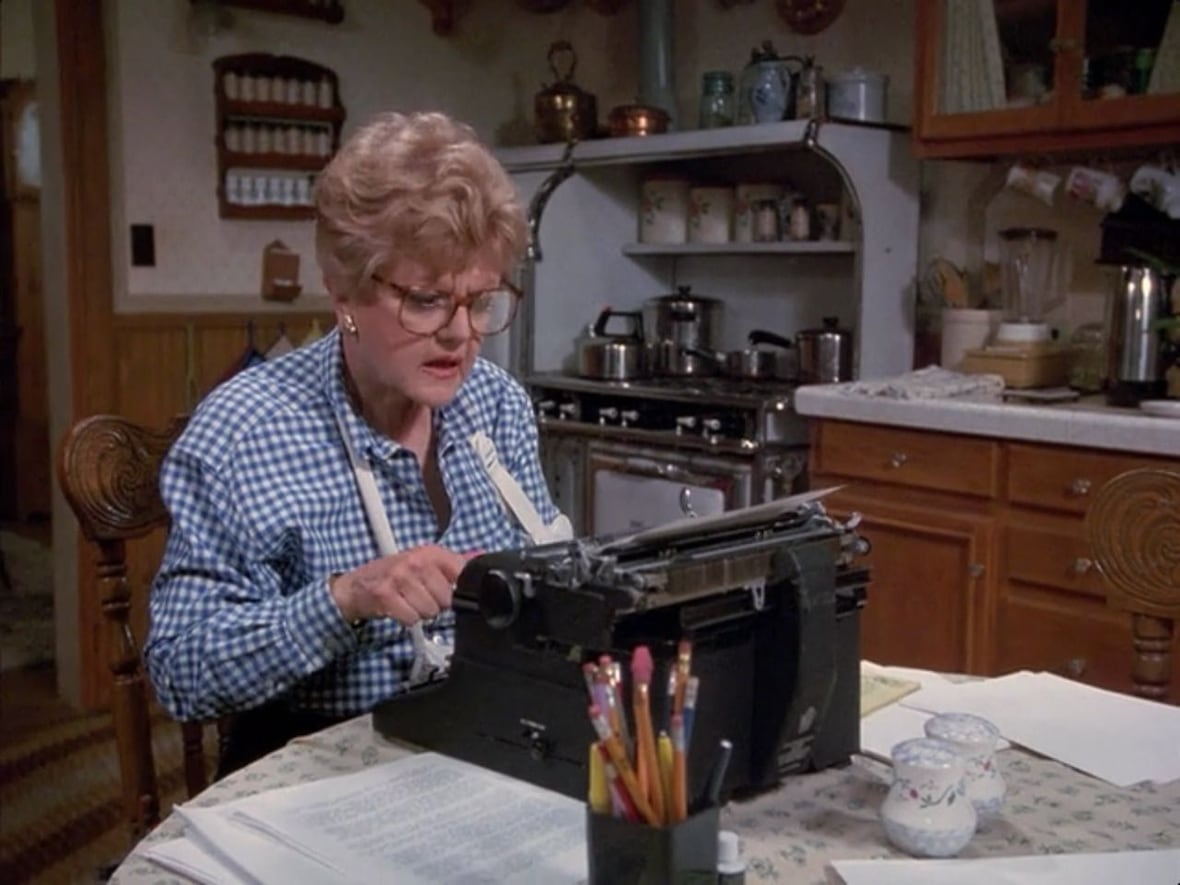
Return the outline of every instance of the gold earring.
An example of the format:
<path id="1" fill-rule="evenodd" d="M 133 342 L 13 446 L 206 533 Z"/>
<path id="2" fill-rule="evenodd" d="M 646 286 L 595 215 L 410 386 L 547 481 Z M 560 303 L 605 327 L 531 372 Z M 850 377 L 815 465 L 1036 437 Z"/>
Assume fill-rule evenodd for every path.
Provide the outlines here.
<path id="1" fill-rule="evenodd" d="M 354 318 L 351 314 L 345 314 L 343 318 L 343 327 L 346 333 L 355 338 L 360 334 Z"/>

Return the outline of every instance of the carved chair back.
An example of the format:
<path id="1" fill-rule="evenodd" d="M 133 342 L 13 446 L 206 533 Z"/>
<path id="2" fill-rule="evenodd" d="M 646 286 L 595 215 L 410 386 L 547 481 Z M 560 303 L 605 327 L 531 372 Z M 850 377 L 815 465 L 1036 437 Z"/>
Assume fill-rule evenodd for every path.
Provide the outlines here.
<path id="1" fill-rule="evenodd" d="M 1108 481 L 1099 491 L 1086 516 L 1087 533 L 1106 586 L 1108 605 L 1131 612 L 1133 656 L 1131 676 L 1137 694 L 1157 700 L 1167 700 L 1170 690 L 1175 622 L 1180 616 L 1180 472 L 1168 469 L 1142 468 L 1125 472 Z"/>
<path id="2" fill-rule="evenodd" d="M 112 675 L 112 713 L 120 770 L 122 797 L 132 845 L 160 820 L 160 795 L 151 737 L 152 712 L 142 666 L 140 648 L 132 629 L 133 592 L 146 594 L 148 587 L 132 589 L 127 576 L 126 543 L 167 527 L 170 520 L 160 497 L 159 472 L 163 458 L 188 421 L 180 416 L 162 430 L 149 429 L 118 416 L 97 415 L 81 420 L 65 435 L 58 464 L 58 480 L 86 539 L 94 545 L 97 557 L 93 581 L 108 635 L 109 664 Z M 203 741 L 203 722 L 181 722 L 185 787 L 191 798 L 209 783 Z"/>

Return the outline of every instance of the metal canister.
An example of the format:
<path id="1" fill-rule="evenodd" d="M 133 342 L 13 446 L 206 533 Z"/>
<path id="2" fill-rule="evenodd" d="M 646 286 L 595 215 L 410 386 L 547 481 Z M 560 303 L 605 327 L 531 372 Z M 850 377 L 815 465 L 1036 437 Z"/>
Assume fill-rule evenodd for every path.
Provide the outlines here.
<path id="1" fill-rule="evenodd" d="M 800 119 L 805 118 L 814 118 L 819 119 L 825 117 L 825 92 L 822 66 L 816 65 L 811 58 L 807 58 L 796 80 L 795 117 Z"/>

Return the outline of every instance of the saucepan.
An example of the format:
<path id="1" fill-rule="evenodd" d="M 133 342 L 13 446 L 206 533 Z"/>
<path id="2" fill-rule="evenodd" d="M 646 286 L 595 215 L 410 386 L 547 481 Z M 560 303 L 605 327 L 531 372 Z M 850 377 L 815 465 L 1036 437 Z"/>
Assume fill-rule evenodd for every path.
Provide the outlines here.
<path id="1" fill-rule="evenodd" d="M 725 377 L 742 380 L 778 380 L 787 378 L 790 374 L 787 365 L 787 351 L 793 348 L 793 341 L 770 331 L 754 329 L 747 336 L 748 347 L 729 351 L 711 351 L 698 348 L 685 349 L 690 353 L 705 358 Z"/>

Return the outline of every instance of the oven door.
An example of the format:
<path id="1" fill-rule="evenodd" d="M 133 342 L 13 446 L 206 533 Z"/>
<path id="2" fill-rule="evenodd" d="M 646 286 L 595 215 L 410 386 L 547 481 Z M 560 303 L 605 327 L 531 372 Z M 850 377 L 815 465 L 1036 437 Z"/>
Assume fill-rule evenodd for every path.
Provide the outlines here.
<path id="1" fill-rule="evenodd" d="M 634 531 L 663 524 L 690 514 L 705 516 L 750 505 L 752 464 L 738 458 L 718 458 L 669 449 L 614 445 L 595 442 L 587 446 L 585 488 L 588 492 L 584 513 L 585 524 L 590 535 L 603 535 Z"/>

